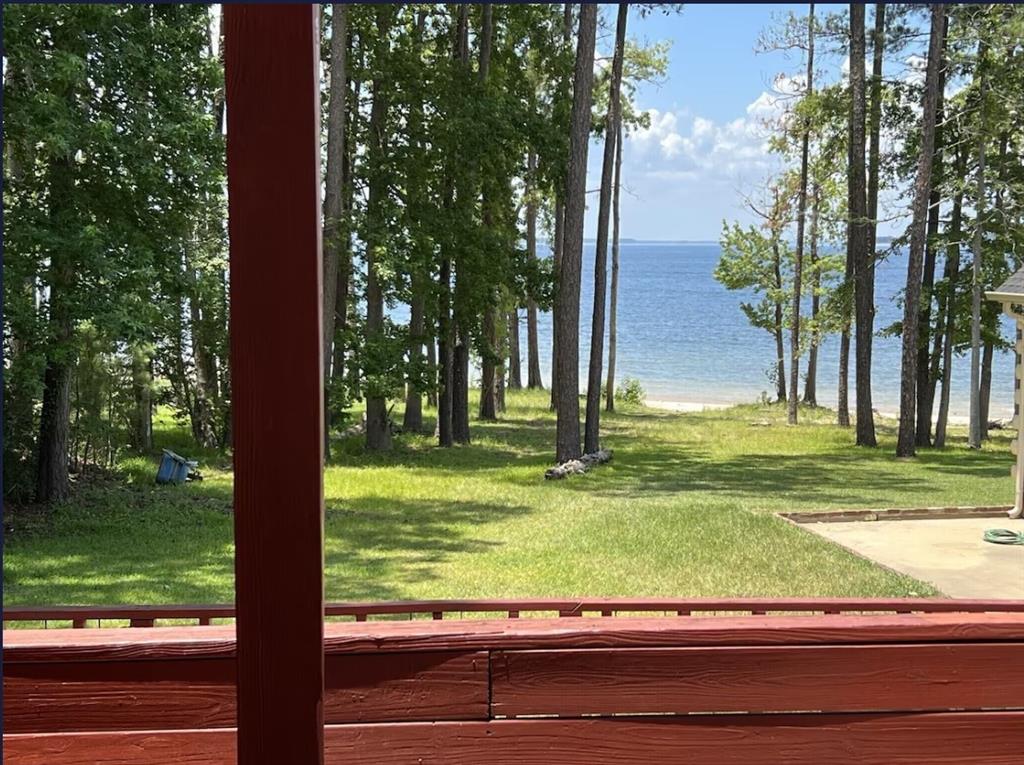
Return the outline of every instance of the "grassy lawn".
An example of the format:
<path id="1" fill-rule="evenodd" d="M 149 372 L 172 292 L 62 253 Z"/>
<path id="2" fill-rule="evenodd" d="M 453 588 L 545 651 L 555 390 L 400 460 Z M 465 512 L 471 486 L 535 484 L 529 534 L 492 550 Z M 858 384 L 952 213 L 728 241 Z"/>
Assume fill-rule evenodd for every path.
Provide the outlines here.
<path id="1" fill-rule="evenodd" d="M 326 594 L 331 600 L 421 598 L 610 595 L 660 596 L 765 595 L 900 596 L 934 594 L 928 586 L 877 567 L 773 516 L 781 510 L 1011 503 L 1009 436 L 997 433 L 981 452 L 969 451 L 959 430 L 948 447 L 907 461 L 894 459 L 894 423 L 881 422 L 879 450 L 852 447 L 853 432 L 834 427 L 826 410 L 806 411 L 801 426 L 786 426 L 784 408 L 753 405 L 697 414 L 677 414 L 630 406 L 605 421 L 606 444 L 615 450 L 615 461 L 588 475 L 554 483 L 541 479 L 553 451 L 553 423 L 544 394 L 510 394 L 510 408 L 500 423 L 474 425 L 472 446 L 441 451 L 427 436 L 401 436 L 390 455 L 364 455 L 359 438 L 337 443 L 326 473 Z M 201 459 L 206 481 L 178 487 L 154 486 L 156 457 L 125 459 L 115 476 L 78 482 L 73 499 L 46 516 L 28 513 L 10 516 L 3 576 L 7 605 L 226 602 L 233 600 L 231 474 L 222 455 L 196 453 L 181 427 L 162 419 L 158 424 L 157 443 Z"/>

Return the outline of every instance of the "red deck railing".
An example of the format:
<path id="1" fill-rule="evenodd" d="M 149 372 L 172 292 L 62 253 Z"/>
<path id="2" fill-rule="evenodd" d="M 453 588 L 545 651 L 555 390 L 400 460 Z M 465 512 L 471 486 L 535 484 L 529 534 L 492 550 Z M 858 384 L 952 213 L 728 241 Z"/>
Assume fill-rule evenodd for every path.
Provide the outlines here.
<path id="1" fill-rule="evenodd" d="M 325 603 L 325 615 L 330 620 L 353 620 L 359 622 L 375 619 L 430 617 L 434 619 L 497 616 L 512 618 L 555 615 L 562 617 L 637 615 L 679 616 L 706 615 L 944 613 L 1024 612 L 1024 601 L 921 598 L 902 599 L 856 598 L 591 598 L 572 599 L 535 598 L 523 599 L 348 602 Z M 3 611 L 4 623 L 37 622 L 44 628 L 102 626 L 104 622 L 135 627 L 153 627 L 162 622 L 173 622 L 175 627 L 189 621 L 208 626 L 215 620 L 232 620 L 236 614 L 233 605 L 192 605 L 96 606 L 10 606 Z"/>
<path id="2" fill-rule="evenodd" d="M 1024 602 L 937 600 L 586 599 L 580 600 L 456 601 L 331 605 L 332 614 L 368 621 L 325 624 L 325 762 L 364 765 L 415 763 L 426 765 L 644 765 L 685 762 L 689 765 L 857 763 L 861 765 L 1017 765 L 1024 747 Z M 149 765 L 174 762 L 232 765 L 236 759 L 236 649 L 234 624 L 147 629 L 7 630 L 4 637 L 5 761 L 17 765 Z M 76 612 L 103 619 L 228 618 L 231 609 L 154 607 L 143 609 L 86 609 Z M 582 615 L 616 614 L 619 618 L 377 619 L 373 617 L 496 613 Z M 20 609 L 4 618 L 69 618 L 65 609 Z M 689 612 L 691 618 L 651 616 Z"/>

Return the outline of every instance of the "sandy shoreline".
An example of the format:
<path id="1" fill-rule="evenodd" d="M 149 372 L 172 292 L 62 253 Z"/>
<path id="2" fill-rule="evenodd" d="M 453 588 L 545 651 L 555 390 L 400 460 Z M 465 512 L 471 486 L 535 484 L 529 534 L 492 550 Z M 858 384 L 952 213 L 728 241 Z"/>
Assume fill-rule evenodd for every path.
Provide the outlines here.
<path id="1" fill-rule="evenodd" d="M 732 403 L 722 403 L 683 401 L 656 399 L 647 399 L 646 405 L 653 408 L 684 413 L 691 413 L 712 410 L 720 410 L 744 404 L 740 402 Z M 962 415 L 949 415 L 949 424 L 963 426 L 969 425 L 969 417 Z M 888 419 L 896 420 L 899 416 L 898 411 L 883 411 L 875 409 L 876 416 Z M 992 418 L 1001 420 L 1005 418 Z"/>

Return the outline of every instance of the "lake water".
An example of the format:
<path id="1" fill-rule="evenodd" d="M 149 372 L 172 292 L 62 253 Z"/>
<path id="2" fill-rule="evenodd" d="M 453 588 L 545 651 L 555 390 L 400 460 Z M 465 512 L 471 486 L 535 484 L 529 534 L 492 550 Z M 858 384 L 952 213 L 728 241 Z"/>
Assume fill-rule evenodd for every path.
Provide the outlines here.
<path id="1" fill-rule="evenodd" d="M 750 325 L 739 304 L 750 296 L 724 289 L 712 276 L 721 252 L 717 243 L 623 242 L 620 253 L 617 378 L 639 378 L 650 399 L 706 403 L 748 403 L 757 400 L 763 391 L 774 397 L 774 387 L 765 373 L 775 359 L 774 336 Z M 875 408 L 883 412 L 897 412 L 899 393 L 900 340 L 896 337 L 875 337 L 873 357 L 873 396 Z M 876 330 L 899 320 L 902 310 L 896 299 L 905 281 L 906 256 L 893 256 L 876 269 Z M 1012 416 L 1013 354 L 998 351 L 993 366 L 991 409 L 992 417 Z M 835 407 L 838 364 L 838 336 L 829 336 L 819 351 L 818 400 L 824 406 Z M 593 242 L 585 244 L 581 312 L 581 387 L 585 386 L 593 289 Z M 968 415 L 969 355 L 954 356 L 951 415 Z M 551 320 L 545 313 L 539 323 L 542 370 L 546 386 L 550 380 Z M 853 355 L 851 351 L 851 410 L 853 406 Z M 521 334 L 525 373 L 525 326 Z M 801 379 L 806 371 L 806 357 L 802 358 Z M 1008 319 L 1004 328 L 1006 337 L 1011 337 Z"/>

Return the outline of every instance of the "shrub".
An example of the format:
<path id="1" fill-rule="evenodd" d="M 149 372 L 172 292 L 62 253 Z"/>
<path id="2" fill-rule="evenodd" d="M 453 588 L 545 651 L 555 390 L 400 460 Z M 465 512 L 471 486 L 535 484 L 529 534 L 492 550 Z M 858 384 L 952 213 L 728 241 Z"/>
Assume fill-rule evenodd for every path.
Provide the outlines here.
<path id="1" fill-rule="evenodd" d="M 646 400 L 646 393 L 639 380 L 634 378 L 626 377 L 618 387 L 615 395 L 616 399 L 623 402 L 642 406 Z"/>

